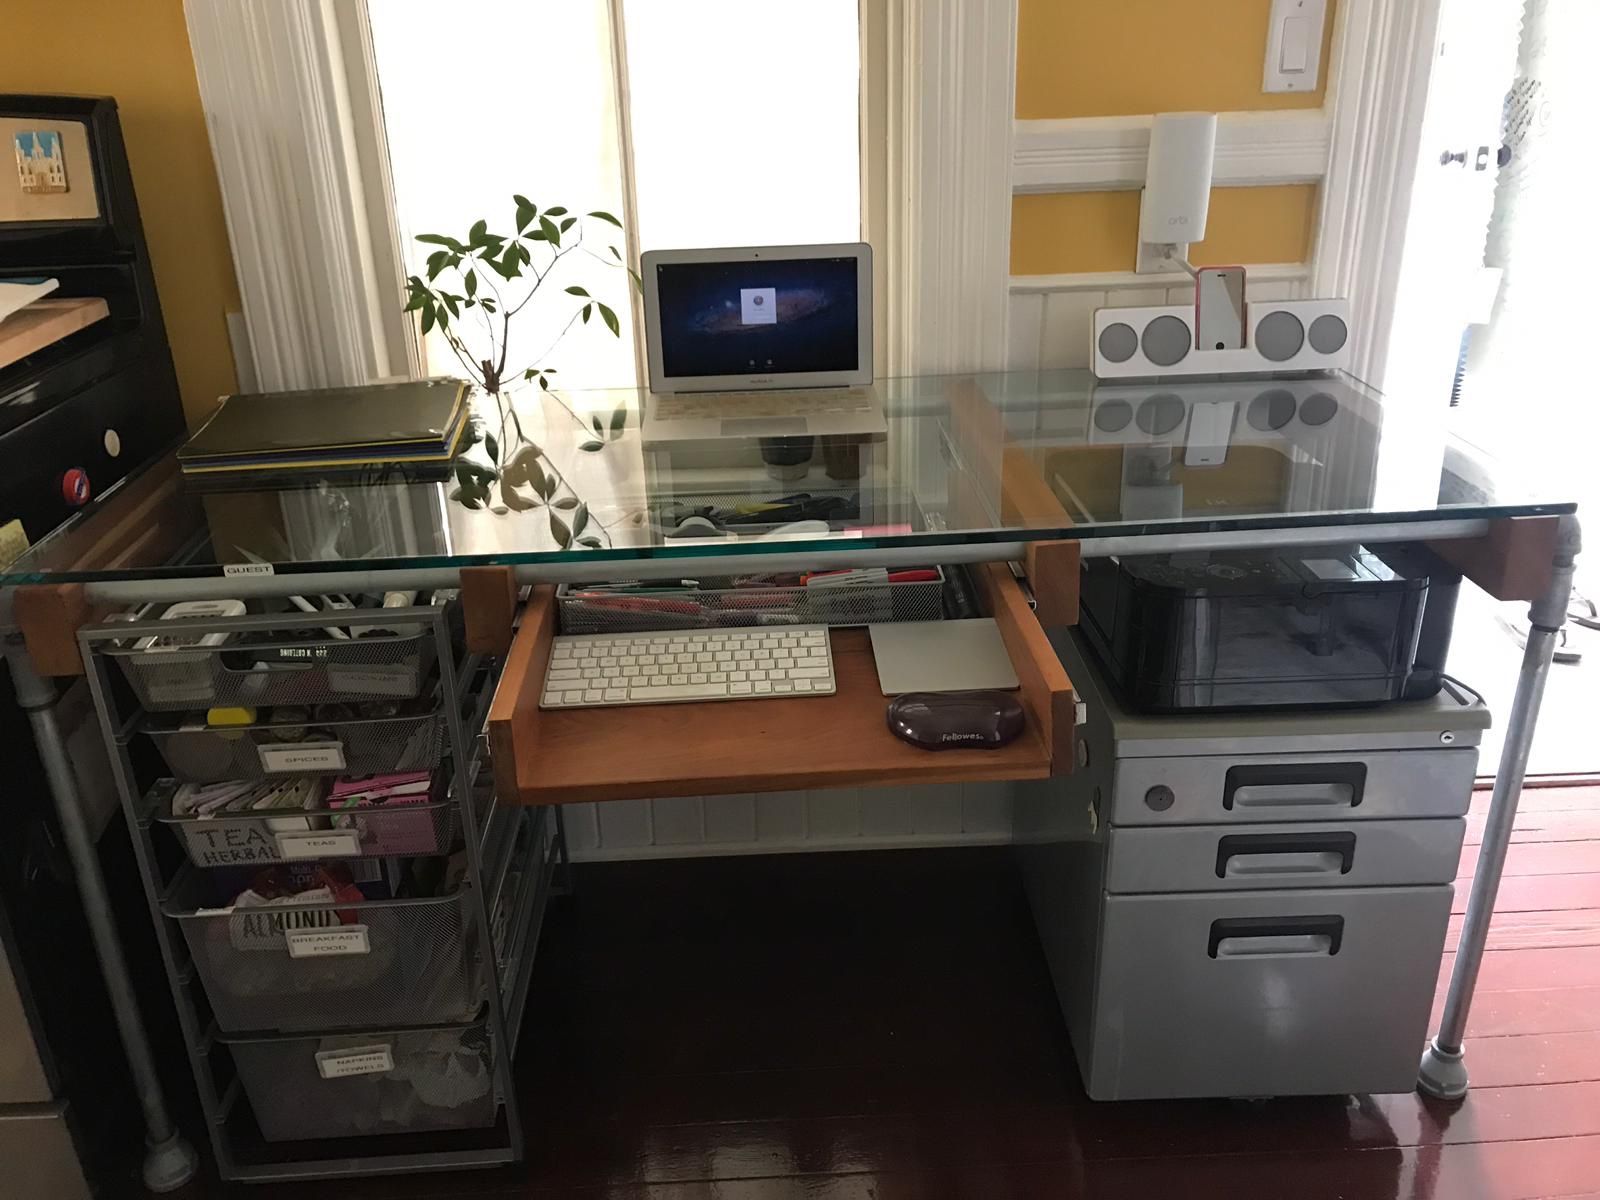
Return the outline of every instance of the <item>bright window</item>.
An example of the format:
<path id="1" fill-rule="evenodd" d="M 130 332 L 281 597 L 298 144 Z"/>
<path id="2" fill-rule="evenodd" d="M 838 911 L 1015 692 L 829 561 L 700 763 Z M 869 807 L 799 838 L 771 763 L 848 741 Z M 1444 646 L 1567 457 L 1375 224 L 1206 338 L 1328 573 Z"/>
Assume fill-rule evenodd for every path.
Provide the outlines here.
<path id="1" fill-rule="evenodd" d="M 621 5 L 628 77 L 619 81 L 608 4 L 600 0 L 531 7 L 521 0 L 450 0 L 449 26 L 516 52 L 465 57 L 441 43 L 438 6 L 421 0 L 384 0 L 369 6 L 406 274 L 424 274 L 429 247 L 413 240 L 423 232 L 463 237 L 476 219 L 486 218 L 491 231 L 512 231 L 515 193 L 578 213 L 598 209 L 636 220 L 636 248 L 854 241 L 860 237 L 857 0 L 626 0 Z M 596 258 L 572 254 L 513 326 L 508 365 L 526 364 L 561 339 L 543 365 L 557 367 L 566 387 L 634 386 L 638 380 L 634 343 L 635 308 L 625 274 L 609 267 L 608 245 L 629 246 L 610 226 L 590 225 Z M 616 310 L 623 336 L 613 339 L 598 321 L 564 330 L 576 307 L 560 289 L 580 284 Z M 436 330 L 424 337 L 425 370 L 432 375 L 461 373 L 449 346 Z M 617 95 L 627 94 L 634 196 L 626 193 Z M 457 328 L 475 354 L 481 352 L 483 333 L 464 321 Z"/>
<path id="2" fill-rule="evenodd" d="M 641 249 L 857 241 L 860 235 L 859 134 L 859 45 L 857 0 L 625 0 L 625 13 L 634 170 Z"/>

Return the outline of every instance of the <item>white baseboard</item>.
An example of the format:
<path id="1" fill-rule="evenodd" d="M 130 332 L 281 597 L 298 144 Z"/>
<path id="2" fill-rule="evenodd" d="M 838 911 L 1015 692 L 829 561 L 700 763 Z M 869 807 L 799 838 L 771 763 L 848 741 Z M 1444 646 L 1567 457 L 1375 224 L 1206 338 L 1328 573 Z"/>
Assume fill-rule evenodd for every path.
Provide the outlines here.
<path id="1" fill-rule="evenodd" d="M 897 836 L 735 843 L 703 843 L 609 849 L 600 848 L 571 850 L 571 859 L 575 862 L 597 862 L 823 852 L 834 851 L 879 850 L 1002 845 L 1012 844 L 1010 833 L 960 833 L 945 835 Z"/>
<path id="2" fill-rule="evenodd" d="M 562 813 L 570 855 L 580 861 L 873 848 L 1006 843 L 1011 835 L 1011 785 L 998 783 L 847 789 L 581 803 L 564 806 Z"/>

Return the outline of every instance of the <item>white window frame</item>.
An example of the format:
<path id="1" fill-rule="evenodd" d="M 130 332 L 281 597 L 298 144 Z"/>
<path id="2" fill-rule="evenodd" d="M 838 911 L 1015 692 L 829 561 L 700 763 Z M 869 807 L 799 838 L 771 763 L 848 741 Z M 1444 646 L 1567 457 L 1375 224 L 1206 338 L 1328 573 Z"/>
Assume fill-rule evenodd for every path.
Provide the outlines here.
<path id="1" fill-rule="evenodd" d="M 419 371 L 416 326 L 401 313 L 404 273 L 365 0 L 185 0 L 203 107 L 207 115 L 244 312 L 234 352 L 258 387 L 287 388 L 362 382 Z M 994 369 L 1005 365 L 1016 31 L 1016 0 L 861 0 L 863 236 L 875 249 L 875 360 L 889 373 Z M 628 259 L 638 259 L 622 0 L 610 0 Z M 635 329 L 644 328 L 635 296 Z"/>

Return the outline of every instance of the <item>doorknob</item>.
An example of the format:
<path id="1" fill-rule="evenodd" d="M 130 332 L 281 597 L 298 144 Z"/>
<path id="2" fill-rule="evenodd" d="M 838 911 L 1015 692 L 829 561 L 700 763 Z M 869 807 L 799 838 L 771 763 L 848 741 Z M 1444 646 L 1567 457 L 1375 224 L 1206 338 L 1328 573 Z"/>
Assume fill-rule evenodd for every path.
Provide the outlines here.
<path id="1" fill-rule="evenodd" d="M 1446 151 L 1441 154 L 1439 162 L 1441 166 L 1447 166 L 1453 163 L 1458 163 L 1464 166 L 1467 160 L 1467 151 L 1462 151 L 1453 153 Z"/>
<path id="2" fill-rule="evenodd" d="M 1475 170 L 1479 172 L 1485 171 L 1488 166 L 1490 158 L 1490 149 L 1487 145 L 1478 147 L 1475 163 Z"/>

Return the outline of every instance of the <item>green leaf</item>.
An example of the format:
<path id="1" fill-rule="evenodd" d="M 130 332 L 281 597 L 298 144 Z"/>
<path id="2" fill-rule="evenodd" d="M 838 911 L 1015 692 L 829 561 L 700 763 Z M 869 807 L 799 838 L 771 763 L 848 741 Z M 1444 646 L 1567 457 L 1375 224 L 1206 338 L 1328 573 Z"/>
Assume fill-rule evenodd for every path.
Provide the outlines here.
<path id="1" fill-rule="evenodd" d="M 591 424 L 594 429 L 596 434 L 602 438 L 605 436 L 605 428 L 598 415 L 591 415 Z"/>
<path id="2" fill-rule="evenodd" d="M 449 258 L 449 251 L 441 249 L 430 254 L 427 259 L 427 273 L 430 280 L 434 279 L 444 267 Z"/>
<path id="3" fill-rule="evenodd" d="M 631 268 L 628 268 L 628 273 L 635 287 L 642 293 L 643 289 L 642 278 L 639 273 Z"/>
<path id="4" fill-rule="evenodd" d="M 486 296 L 479 301 L 480 306 L 487 312 L 493 313 L 498 311 L 496 302 Z"/>
<path id="5" fill-rule="evenodd" d="M 530 223 L 537 212 L 537 206 L 525 196 L 518 194 L 514 194 L 513 199 L 516 209 L 517 228 L 519 233 Z"/>
<path id="6" fill-rule="evenodd" d="M 564 289 L 567 294 L 589 298 L 589 294 L 585 288 L 577 285 L 572 285 Z"/>
<path id="7" fill-rule="evenodd" d="M 498 443 L 494 436 L 490 434 L 485 434 L 485 446 L 492 461 L 499 462 L 500 456 Z"/>
<path id="8" fill-rule="evenodd" d="M 588 523 L 589 515 L 586 503 L 579 503 L 573 515 L 572 522 L 572 530 L 574 534 L 581 534 Z"/>
<path id="9" fill-rule="evenodd" d="M 487 220 L 480 219 L 473 224 L 469 232 L 469 245 L 475 247 L 483 245 L 487 234 Z"/>
<path id="10" fill-rule="evenodd" d="M 613 245 L 614 246 L 608 246 L 608 249 L 614 257 L 620 262 L 622 261 L 622 256 L 617 247 Z"/>
<path id="11" fill-rule="evenodd" d="M 565 233 L 576 223 L 577 218 L 573 217 L 567 217 L 560 222 L 559 228 L 560 232 Z"/>
<path id="12" fill-rule="evenodd" d="M 602 544 L 599 538 L 589 535 L 577 539 L 579 544 L 589 548 L 601 548 Z"/>
<path id="13" fill-rule="evenodd" d="M 536 465 L 529 471 L 530 484 L 540 497 L 547 501 L 553 496 L 558 486 L 557 479 L 552 475 L 546 473 Z"/>
<path id="14" fill-rule="evenodd" d="M 421 331 L 424 336 L 432 330 L 435 324 L 435 314 L 437 310 L 435 305 L 430 303 L 424 306 L 421 327 Z"/>
<path id="15" fill-rule="evenodd" d="M 420 309 L 426 301 L 426 293 L 413 293 L 403 311 L 408 312 L 414 311 Z"/>
<path id="16" fill-rule="evenodd" d="M 554 501 L 554 507 L 563 510 L 570 510 L 577 507 L 579 502 L 573 497 L 561 497 L 560 499 Z"/>
<path id="17" fill-rule="evenodd" d="M 546 209 L 546 214 L 550 216 L 560 216 L 565 215 L 568 211 L 564 206 L 554 206 Z"/>
<path id="18" fill-rule="evenodd" d="M 552 535 L 561 549 L 566 549 L 570 547 L 572 539 L 571 531 L 566 523 L 552 510 L 549 514 L 549 527 Z"/>
<path id="19" fill-rule="evenodd" d="M 468 463 L 458 462 L 455 468 L 455 475 L 461 488 L 470 488 L 474 485 L 472 473 Z"/>
<path id="20" fill-rule="evenodd" d="M 540 228 L 546 241 L 555 246 L 560 246 L 560 231 L 554 222 L 549 219 L 548 215 L 539 217 Z M 551 210 L 546 210 L 547 215 Z"/>
<path id="21" fill-rule="evenodd" d="M 543 231 L 534 231 L 524 235 L 525 240 L 531 242 L 541 242 L 547 240 Z"/>
<path id="22" fill-rule="evenodd" d="M 603 443 L 596 441 L 586 441 L 578 446 L 578 450 L 586 452 L 594 452 L 604 449 Z"/>
<path id="23" fill-rule="evenodd" d="M 592 305 L 586 304 L 582 310 L 582 323 L 587 324 L 590 318 Z"/>
<path id="24" fill-rule="evenodd" d="M 433 234 L 425 234 L 416 236 L 415 240 L 421 243 L 445 246 L 458 252 L 466 251 L 466 247 L 456 239 L 445 235 Z"/>
<path id="25" fill-rule="evenodd" d="M 445 303 L 449 310 L 452 316 L 459 316 L 459 297 L 447 293 L 444 297 Z"/>
<path id="26" fill-rule="evenodd" d="M 627 413 L 625 407 L 619 406 L 613 411 L 610 421 L 610 430 L 613 435 L 619 434 L 626 425 Z"/>
<path id="27" fill-rule="evenodd" d="M 609 223 L 618 228 L 622 228 L 622 224 L 616 217 L 609 213 L 601 210 L 588 212 L 588 216 L 597 218 Z"/>
<path id="28" fill-rule="evenodd" d="M 543 375 L 539 375 L 539 385 L 543 391 L 548 391 L 549 387 L 548 380 Z"/>
<path id="29" fill-rule="evenodd" d="M 620 337 L 620 327 L 618 319 L 615 313 L 609 306 L 597 301 L 596 304 L 599 309 L 602 318 L 614 336 Z"/>

